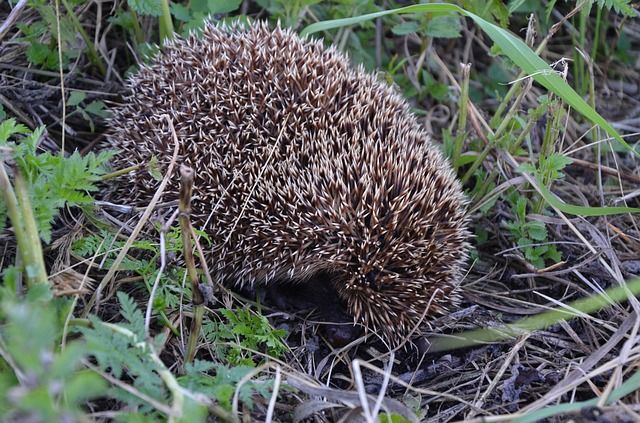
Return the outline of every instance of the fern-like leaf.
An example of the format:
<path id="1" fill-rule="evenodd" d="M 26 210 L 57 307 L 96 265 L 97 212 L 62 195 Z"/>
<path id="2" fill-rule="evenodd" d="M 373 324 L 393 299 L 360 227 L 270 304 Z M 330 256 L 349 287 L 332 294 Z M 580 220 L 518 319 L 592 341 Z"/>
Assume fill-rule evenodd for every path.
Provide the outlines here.
<path id="1" fill-rule="evenodd" d="M 635 17 L 637 14 L 636 10 L 630 4 L 631 0 L 591 0 L 591 4 L 597 4 L 598 7 L 603 8 L 609 10 L 613 9 L 616 13 L 627 16 L 631 17 Z"/>

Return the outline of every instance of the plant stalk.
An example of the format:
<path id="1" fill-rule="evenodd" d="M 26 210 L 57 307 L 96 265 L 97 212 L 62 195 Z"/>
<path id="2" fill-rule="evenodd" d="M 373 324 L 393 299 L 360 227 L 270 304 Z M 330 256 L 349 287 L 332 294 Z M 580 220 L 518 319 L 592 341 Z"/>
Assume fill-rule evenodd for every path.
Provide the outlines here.
<path id="1" fill-rule="evenodd" d="M 88 56 L 92 64 L 97 67 L 102 76 L 106 76 L 107 72 L 105 65 L 99 55 L 92 41 L 84 29 L 68 0 L 61 0 L 68 14 L 72 21 L 74 27 L 78 33 L 79 33 L 87 47 L 88 52 Z M 58 37 L 61 35 L 57 33 Z"/>
<path id="2" fill-rule="evenodd" d="M 0 187 L 9 218 L 13 227 L 14 233 L 16 237 L 18 247 L 24 263 L 32 263 L 33 261 L 31 254 L 32 250 L 28 246 L 28 240 L 22 223 L 23 221 L 19 205 L 15 193 L 5 169 L 4 163 L 0 158 Z"/>
<path id="3" fill-rule="evenodd" d="M 191 283 L 192 297 L 193 315 L 184 363 L 189 363 L 194 360 L 197 349 L 197 345 L 201 328 L 204 311 L 204 298 L 199 287 L 199 280 L 195 264 L 193 252 L 193 241 L 191 237 L 191 227 L 190 216 L 194 174 L 193 170 L 185 165 L 181 165 L 180 169 L 181 179 L 179 211 L 180 211 L 179 218 L 183 243 L 183 250 L 188 277 Z"/>
<path id="4" fill-rule="evenodd" d="M 468 94 L 471 64 L 461 64 L 462 81 L 460 95 L 458 122 L 458 126 L 455 141 L 452 162 L 456 170 L 459 166 L 459 161 L 466 133 L 467 118 L 468 110 Z"/>
<path id="5" fill-rule="evenodd" d="M 26 182 L 19 169 L 16 167 L 14 179 L 15 186 L 22 222 L 18 222 L 14 221 L 14 224 L 23 225 L 24 233 L 23 233 L 25 245 L 21 246 L 26 276 L 28 284 L 41 283 L 47 283 L 48 279 L 43 257 L 42 248 L 34 215 L 30 200 Z M 4 166 L 2 166 L 4 174 Z"/>
<path id="6" fill-rule="evenodd" d="M 124 175 L 130 172 L 138 170 L 143 168 L 147 165 L 145 164 L 139 164 L 131 166 L 103 175 L 100 179 L 101 181 L 105 181 L 111 179 Z"/>
<path id="7" fill-rule="evenodd" d="M 168 0 L 161 0 L 161 8 L 162 14 L 159 19 L 159 24 L 160 38 L 162 42 L 173 37 L 174 31 L 173 23 L 170 11 L 169 2 Z"/>
<path id="8" fill-rule="evenodd" d="M 134 38 L 137 44 L 139 45 L 144 43 L 145 41 L 144 35 L 139 21 L 138 14 L 131 8 L 129 8 L 132 17 Z M 136 46 L 136 51 L 138 47 L 139 46 Z"/>

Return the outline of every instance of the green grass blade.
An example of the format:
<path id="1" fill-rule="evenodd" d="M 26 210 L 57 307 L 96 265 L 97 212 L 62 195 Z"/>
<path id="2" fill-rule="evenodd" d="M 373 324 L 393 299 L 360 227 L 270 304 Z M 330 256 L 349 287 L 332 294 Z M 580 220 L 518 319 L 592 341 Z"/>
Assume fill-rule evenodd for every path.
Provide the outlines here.
<path id="1" fill-rule="evenodd" d="M 456 12 L 464 14 L 467 11 L 455 5 L 443 3 L 437 3 L 433 4 L 413 5 L 361 15 L 349 18 L 345 18 L 323 21 L 312 24 L 306 27 L 301 31 L 300 35 L 305 36 L 322 31 L 353 25 L 388 15 L 399 14 L 422 13 L 447 13 Z"/>
<path id="2" fill-rule="evenodd" d="M 508 31 L 493 24 L 472 13 L 452 4 L 442 3 L 415 5 L 377 12 L 354 17 L 325 21 L 312 24 L 303 29 L 300 35 L 304 36 L 321 31 L 352 25 L 388 15 L 418 13 L 434 13 L 439 14 L 457 12 L 472 19 L 500 48 L 502 52 L 526 73 L 548 90 L 555 93 L 574 109 L 588 119 L 599 126 L 628 150 L 639 156 L 640 152 L 631 147 L 604 118 L 600 115 L 543 60 L 520 39 Z"/>
<path id="3" fill-rule="evenodd" d="M 585 407 L 595 406 L 598 400 L 596 398 L 591 400 L 579 402 L 560 404 L 554 406 L 543 408 L 534 412 L 532 412 L 524 416 L 514 419 L 511 423 L 533 423 L 538 422 L 546 418 L 554 416 L 558 414 L 574 412 L 578 411 Z"/>
<path id="4" fill-rule="evenodd" d="M 636 392 L 640 391 L 640 369 L 635 374 L 628 379 L 621 385 L 617 388 L 612 391 L 607 401 L 609 403 L 619 400 L 628 395 Z"/>
<path id="5" fill-rule="evenodd" d="M 587 407 L 597 406 L 598 398 L 594 398 L 590 400 L 572 403 L 559 404 L 554 406 L 546 407 L 513 420 L 513 423 L 534 423 L 546 418 L 554 416 L 562 413 L 575 412 Z M 631 393 L 636 392 L 640 389 L 640 371 L 638 371 L 619 387 L 612 391 L 607 401 L 609 405 L 627 395 Z"/>
<path id="6" fill-rule="evenodd" d="M 485 343 L 502 342 L 511 338 L 519 336 L 525 333 L 545 328 L 557 323 L 562 320 L 570 320 L 583 314 L 590 314 L 605 309 L 615 303 L 621 303 L 627 301 L 629 293 L 634 296 L 640 294 L 640 277 L 626 282 L 625 286 L 616 286 L 608 289 L 603 293 L 595 293 L 590 296 L 578 299 L 569 303 L 567 308 L 556 308 L 531 316 L 523 318 L 513 323 L 494 328 L 483 328 L 455 334 L 455 337 L 439 337 L 433 339 L 429 352 L 438 352 L 480 345 Z"/>
<path id="7" fill-rule="evenodd" d="M 600 207 L 580 206 L 568 204 L 561 201 L 538 179 L 536 179 L 537 185 L 537 190 L 547 203 L 565 213 L 580 216 L 601 216 L 621 214 L 632 213 L 640 213 L 640 208 L 628 207 Z"/>

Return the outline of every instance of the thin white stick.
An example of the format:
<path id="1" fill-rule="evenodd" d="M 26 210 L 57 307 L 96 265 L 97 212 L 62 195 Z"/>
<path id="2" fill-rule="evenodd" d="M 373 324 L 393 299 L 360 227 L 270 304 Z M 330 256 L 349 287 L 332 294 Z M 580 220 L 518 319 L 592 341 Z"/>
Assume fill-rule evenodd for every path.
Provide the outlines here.
<path id="1" fill-rule="evenodd" d="M 150 325 L 151 315 L 153 303 L 158 286 L 166 265 L 165 231 L 160 231 L 160 255 L 161 263 L 149 297 L 149 298 L 145 315 L 145 336 L 149 338 L 150 332 Z"/>
<path id="2" fill-rule="evenodd" d="M 371 413 L 368 401 L 367 394 L 365 389 L 360 367 L 360 360 L 356 359 L 352 362 L 352 366 L 354 375 L 354 380 L 356 385 L 357 391 L 361 405 L 363 415 L 367 423 L 375 423 L 376 421 Z"/>
<path id="3" fill-rule="evenodd" d="M 387 389 L 391 374 L 394 362 L 395 356 L 395 352 L 391 351 L 388 362 L 387 367 L 385 371 L 384 377 L 378 396 L 376 402 L 372 411 L 372 418 L 378 415 L 380 411 L 385 395 Z"/>
<path id="4" fill-rule="evenodd" d="M 267 412 L 265 420 L 265 423 L 271 423 L 272 421 L 274 411 L 279 390 L 281 379 L 281 369 L 279 365 L 276 365 L 276 372 L 274 381 L 273 390 L 269 403 Z"/>

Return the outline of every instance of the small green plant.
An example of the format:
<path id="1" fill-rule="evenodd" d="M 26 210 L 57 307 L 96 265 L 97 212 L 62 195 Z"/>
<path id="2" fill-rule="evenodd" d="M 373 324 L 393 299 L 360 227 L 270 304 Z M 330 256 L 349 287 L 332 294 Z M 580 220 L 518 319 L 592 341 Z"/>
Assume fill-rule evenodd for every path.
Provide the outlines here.
<path id="1" fill-rule="evenodd" d="M 97 190 L 96 184 L 107 171 L 106 163 L 112 157 L 112 153 L 104 151 L 98 154 L 90 153 L 83 157 L 76 151 L 69 158 L 47 152 L 38 152 L 38 144 L 44 132 L 44 126 L 31 132 L 26 126 L 16 123 L 14 119 L 8 119 L 0 124 L 0 146 L 10 151 L 10 159 L 25 178 L 28 188 L 29 194 L 40 236 L 45 242 L 49 242 L 51 238 L 51 225 L 61 208 L 66 205 L 73 206 L 87 205 L 93 201 L 88 193 Z M 5 225 L 5 219 L 0 214 L 0 229 Z"/>
<path id="2" fill-rule="evenodd" d="M 273 19 L 281 20 L 286 27 L 294 27 L 299 20 L 302 10 L 305 8 L 320 2 L 320 0 L 256 0 L 257 3 L 271 14 Z"/>
<path id="3" fill-rule="evenodd" d="M 184 278 L 185 268 L 169 266 L 161 276 L 157 290 L 154 298 L 153 307 L 154 312 L 158 314 L 161 321 L 171 329 L 175 330 L 167 317 L 166 312 L 179 308 L 181 297 L 187 302 L 191 297 L 191 291 L 188 283 L 184 288 L 178 283 Z M 119 263 L 119 270 L 131 272 L 141 277 L 148 291 L 150 292 L 159 271 L 160 249 L 159 243 L 143 239 L 137 239 L 133 244 L 128 255 Z M 97 233 L 84 236 L 75 241 L 70 249 L 79 256 L 87 258 L 98 255 L 98 262 L 106 269 L 111 268 L 118 253 L 125 243 L 124 239 L 116 239 L 113 234 L 107 230 L 102 230 Z M 177 228 L 173 228 L 165 235 L 165 243 L 166 253 L 171 254 L 182 253 L 182 241 L 180 232 Z"/>
<path id="4" fill-rule="evenodd" d="M 225 357 L 231 365 L 243 365 L 254 366 L 254 351 L 263 352 L 269 356 L 277 358 L 283 355 L 288 350 L 282 339 L 287 332 L 281 329 L 273 329 L 266 317 L 252 312 L 248 309 L 242 309 L 234 310 L 224 309 L 220 312 L 227 321 L 221 322 L 208 321 L 203 326 L 203 331 L 207 340 L 218 349 L 216 356 Z"/>
<path id="5" fill-rule="evenodd" d="M 81 361 L 89 356 L 86 345 L 78 340 L 70 342 L 61 350 L 59 344 L 62 326 L 61 317 L 68 304 L 65 300 L 52 300 L 51 292 L 46 285 L 42 284 L 30 290 L 26 296 L 18 297 L 15 293 L 18 273 L 16 268 L 7 268 L 4 273 L 3 285 L 1 290 L 0 321 L 0 345 L 3 360 L 0 361 L 0 407 L 4 421 L 82 421 L 84 413 L 83 409 L 87 401 L 106 395 L 107 385 L 101 377 L 93 372 L 82 369 Z"/>
<path id="6" fill-rule="evenodd" d="M 522 250 L 526 259 L 537 268 L 543 268 L 545 265 L 545 260 L 550 260 L 554 263 L 561 261 L 561 254 L 557 249 L 555 245 L 548 244 L 548 235 L 547 230 L 543 222 L 527 219 L 527 199 L 522 196 L 518 196 L 515 202 L 514 209 L 516 220 L 507 224 L 507 227 L 516 241 L 516 243 Z"/>
<path id="7" fill-rule="evenodd" d="M 95 132 L 95 124 L 94 119 L 99 118 L 103 119 L 108 117 L 109 113 L 103 101 L 99 100 L 94 100 L 89 103 L 85 102 L 86 98 L 86 93 L 79 91 L 72 91 L 67 101 L 67 105 L 75 108 L 75 110 L 66 117 L 70 116 L 74 113 L 79 113 L 89 124 L 92 132 Z"/>
<path id="8" fill-rule="evenodd" d="M 157 371 L 157 364 L 153 359 L 150 353 L 151 348 L 159 350 L 163 342 L 162 336 L 157 336 L 149 341 L 145 341 L 144 324 L 144 317 L 131 298 L 119 291 L 120 312 L 125 321 L 120 322 L 116 325 L 106 325 L 96 317 L 90 317 L 91 326 L 80 330 L 92 355 L 97 361 L 99 367 L 105 372 L 117 379 L 121 379 L 125 375 L 132 380 L 132 385 L 141 392 L 164 403 L 169 402 L 170 395 Z M 139 398 L 125 391 L 116 388 L 111 390 L 110 394 L 134 407 L 140 407 L 144 410 L 149 410 L 149 405 Z"/>
<path id="9" fill-rule="evenodd" d="M 74 11 L 75 7 L 85 4 L 82 0 L 61 0 L 59 7 L 46 0 L 30 0 L 30 6 L 37 11 L 40 19 L 32 21 L 28 24 L 20 23 L 16 24 L 23 34 L 22 40 L 28 44 L 26 57 L 29 62 L 44 69 L 55 70 L 66 68 L 71 61 L 77 58 L 85 51 L 90 62 L 97 67 L 102 76 L 106 74 L 106 67 L 102 59 L 99 55 L 92 40 L 83 27 Z"/>
<path id="10" fill-rule="evenodd" d="M 539 221 L 527 219 L 527 208 L 529 203 L 525 197 L 514 191 L 509 199 L 512 205 L 516 219 L 512 222 L 508 223 L 507 227 L 518 245 L 522 250 L 526 259 L 537 268 L 544 268 L 546 259 L 555 264 L 562 259 L 562 255 L 555 245 L 548 244 L 548 235 L 546 225 Z M 520 166 L 520 170 L 531 174 L 543 184 L 547 185 L 564 177 L 563 169 L 571 163 L 571 159 L 559 153 L 552 153 L 546 156 L 542 155 L 538 158 L 537 168 L 534 164 L 526 163 Z M 533 206 L 535 213 L 543 213 L 546 205 L 545 198 L 538 197 Z"/>
<path id="11" fill-rule="evenodd" d="M 255 370 L 254 366 L 238 366 L 232 367 L 207 361 L 199 360 L 195 360 L 194 363 L 187 363 L 185 366 L 185 375 L 179 378 L 179 382 L 188 389 L 196 390 L 201 393 L 216 399 L 220 406 L 227 410 L 231 410 L 232 406 L 232 399 L 237 387 L 239 381 Z M 272 385 L 271 380 L 252 380 L 242 385 L 239 389 L 239 399 L 251 409 L 254 404 L 254 397 L 257 395 L 267 399 L 270 395 L 270 389 Z M 210 375 L 211 371 L 215 371 L 215 376 Z"/>
<path id="12" fill-rule="evenodd" d="M 53 5 L 42 0 L 34 0 L 30 2 L 33 8 L 38 11 L 40 19 L 27 24 L 22 22 L 17 25 L 23 35 L 22 41 L 27 42 L 26 58 L 32 64 L 44 69 L 57 70 L 60 66 L 58 50 L 58 38 L 62 48 L 62 65 L 64 69 L 71 60 L 77 58 L 81 51 L 72 29 L 73 25 L 68 16 L 60 16 L 60 33 L 58 37 L 58 26 L 55 9 Z"/>
<path id="13" fill-rule="evenodd" d="M 40 67 L 44 69 L 53 70 L 57 70 L 59 66 L 59 58 L 57 48 L 54 43 L 55 40 L 51 40 L 46 43 L 40 40 L 48 33 L 49 29 L 45 23 L 40 20 L 29 25 L 21 23 L 19 27 L 24 35 L 23 40 L 27 42 L 28 46 L 26 52 L 26 57 L 29 63 Z"/>
<path id="14" fill-rule="evenodd" d="M 178 3 L 170 3 L 171 13 L 177 21 L 181 22 L 180 31 L 183 35 L 192 30 L 196 30 L 201 28 L 206 18 L 210 16 L 216 16 L 236 11 L 242 3 L 242 0 L 225 0 L 213 2 L 204 0 L 196 0 L 186 4 Z"/>
<path id="15" fill-rule="evenodd" d="M 125 321 L 117 324 L 106 323 L 95 317 L 90 318 L 91 326 L 79 329 L 86 341 L 89 353 L 96 358 L 98 365 L 102 371 L 118 379 L 125 378 L 132 381 L 132 385 L 140 392 L 162 404 L 175 403 L 178 395 L 184 395 L 185 402 L 182 411 L 182 421 L 203 421 L 205 409 L 199 401 L 194 401 L 198 394 L 214 399 L 224 409 L 231 410 L 231 399 L 236 390 L 237 383 L 254 369 L 246 366 L 230 367 L 207 361 L 199 360 L 185 365 L 185 375 L 176 380 L 159 359 L 157 355 L 165 341 L 163 335 L 157 335 L 151 340 L 145 340 L 144 325 L 144 316 L 132 299 L 122 291 L 117 294 L 121 308 L 120 312 Z M 251 408 L 253 404 L 253 395 L 259 395 L 268 398 L 271 382 L 256 380 L 244 384 L 239 390 L 239 399 Z M 110 396 L 125 402 L 130 406 L 148 412 L 154 410 L 147 401 L 119 388 L 115 388 L 109 391 Z M 214 370 L 215 376 L 209 375 Z"/>

